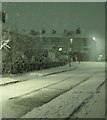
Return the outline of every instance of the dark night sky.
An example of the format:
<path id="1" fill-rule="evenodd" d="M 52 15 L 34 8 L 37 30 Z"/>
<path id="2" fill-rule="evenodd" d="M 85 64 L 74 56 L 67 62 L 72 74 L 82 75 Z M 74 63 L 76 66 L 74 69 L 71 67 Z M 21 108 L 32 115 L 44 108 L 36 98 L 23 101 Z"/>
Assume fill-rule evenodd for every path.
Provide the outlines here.
<path id="1" fill-rule="evenodd" d="M 45 29 L 50 35 L 53 28 L 56 29 L 57 33 L 58 34 L 62 34 L 64 29 L 71 30 L 75 30 L 78 26 L 80 27 L 82 32 L 81 36 L 95 37 L 98 48 L 99 49 L 100 49 L 104 48 L 105 32 L 105 3 L 103 2 L 101 3 L 95 2 L 90 3 L 86 2 L 80 2 L 76 3 L 70 2 L 65 3 L 59 2 L 48 3 L 44 2 L 39 3 L 35 2 L 34 3 L 30 3 L 24 2 L 26 3 L 3 3 L 3 8 L 7 13 L 8 15 L 7 20 L 5 25 L 8 26 L 19 29 L 21 32 L 23 28 L 24 29 L 28 32 L 32 29 L 38 30 Z"/>

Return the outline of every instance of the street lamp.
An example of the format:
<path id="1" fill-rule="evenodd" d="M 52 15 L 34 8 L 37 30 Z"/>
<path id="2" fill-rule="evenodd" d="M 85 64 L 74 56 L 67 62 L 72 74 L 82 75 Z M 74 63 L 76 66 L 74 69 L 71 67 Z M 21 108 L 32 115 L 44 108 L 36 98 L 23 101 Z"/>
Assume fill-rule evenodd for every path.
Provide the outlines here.
<path id="1" fill-rule="evenodd" d="M 72 44 L 73 39 L 70 39 L 70 43 Z"/>
<path id="2" fill-rule="evenodd" d="M 72 48 L 72 44 L 73 40 L 71 37 L 70 42 L 70 48 Z"/>
<path id="3" fill-rule="evenodd" d="M 62 48 L 59 48 L 59 51 L 62 51 Z"/>
<path id="4" fill-rule="evenodd" d="M 96 48 L 97 50 L 96 45 L 96 38 L 94 37 L 92 37 L 92 39 L 94 42 L 93 50 L 94 56 L 93 54 L 94 60 L 97 60 L 97 52 Z"/>
<path id="5" fill-rule="evenodd" d="M 95 37 L 94 37 L 91 39 L 95 40 Z"/>

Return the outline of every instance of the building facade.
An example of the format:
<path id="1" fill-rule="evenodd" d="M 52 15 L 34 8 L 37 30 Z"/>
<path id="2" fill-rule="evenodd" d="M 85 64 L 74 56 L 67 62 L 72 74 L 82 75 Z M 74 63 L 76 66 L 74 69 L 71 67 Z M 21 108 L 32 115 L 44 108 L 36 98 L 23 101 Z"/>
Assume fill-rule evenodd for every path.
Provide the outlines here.
<path id="1" fill-rule="evenodd" d="M 44 40 L 43 41 L 44 47 L 48 49 L 48 47 L 49 46 L 50 46 L 49 49 L 50 48 L 54 49 L 52 48 L 56 49 L 54 50 L 56 55 L 55 55 L 56 57 L 60 55 L 61 53 L 64 54 L 68 54 L 69 50 L 70 48 L 74 54 L 75 53 L 80 52 L 81 54 L 81 60 L 84 61 L 95 61 L 97 60 L 96 47 L 96 43 L 93 39 L 92 41 L 92 38 L 82 38 L 78 37 L 78 38 L 76 37 L 72 39 L 72 45 L 70 41 L 71 37 L 48 37 L 48 38 L 46 37 L 42 39 Z"/>
<path id="2" fill-rule="evenodd" d="M 50 60 L 55 61 L 59 59 L 59 57 L 62 57 L 62 59 L 65 59 L 65 57 L 67 58 L 69 51 L 70 48 L 74 54 L 81 53 L 81 61 L 96 61 L 96 42 L 94 41 L 90 38 L 85 38 L 75 37 L 75 38 L 62 36 L 63 37 L 51 36 L 47 36 L 49 37 L 43 36 L 37 36 L 39 37 L 33 36 L 23 35 L 21 34 L 7 31 L 7 34 L 6 33 L 6 31 L 3 31 L 3 37 L 5 38 L 5 34 L 9 36 L 7 37 L 10 37 L 5 39 L 10 39 L 7 45 L 11 44 L 10 45 L 11 48 L 7 48 L 7 50 L 3 48 L 3 55 L 5 51 L 10 52 L 11 52 L 11 58 L 13 58 L 13 59 L 17 57 L 17 54 L 19 54 L 29 62 L 33 60 L 31 59 L 39 58 L 47 56 Z M 72 38 L 72 42 L 71 44 L 71 40 L 70 42 L 71 38 Z"/>

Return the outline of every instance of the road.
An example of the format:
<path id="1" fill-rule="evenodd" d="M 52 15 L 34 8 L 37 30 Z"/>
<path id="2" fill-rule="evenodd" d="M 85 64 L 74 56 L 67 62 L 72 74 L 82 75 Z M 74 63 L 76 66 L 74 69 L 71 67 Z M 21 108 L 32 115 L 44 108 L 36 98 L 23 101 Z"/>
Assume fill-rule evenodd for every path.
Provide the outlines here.
<path id="1" fill-rule="evenodd" d="M 84 63 L 78 64 L 77 69 L 70 71 L 60 73 L 41 77 L 36 77 L 26 81 L 16 83 L 3 86 L 0 87 L 0 90 L 2 90 L 2 117 L 9 118 L 18 118 L 22 117 L 29 118 L 29 117 L 34 118 L 43 117 L 43 118 L 47 117 L 54 118 L 65 118 L 69 119 L 73 117 L 77 117 L 82 118 L 86 117 L 88 118 L 92 117 L 96 118 L 103 118 L 105 115 L 105 86 L 104 88 L 105 82 L 105 64 L 100 62 L 86 62 L 88 63 Z M 100 107 L 100 110 L 97 108 Z"/>

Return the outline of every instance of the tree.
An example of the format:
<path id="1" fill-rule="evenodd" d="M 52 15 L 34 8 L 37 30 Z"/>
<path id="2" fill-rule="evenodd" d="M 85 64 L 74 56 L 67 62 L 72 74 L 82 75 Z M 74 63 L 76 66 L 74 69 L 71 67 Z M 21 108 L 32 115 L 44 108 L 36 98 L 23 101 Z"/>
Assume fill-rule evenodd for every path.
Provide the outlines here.
<path id="1" fill-rule="evenodd" d="M 3 10 L 2 15 L 2 22 L 5 23 L 6 15 L 6 14 Z"/>

